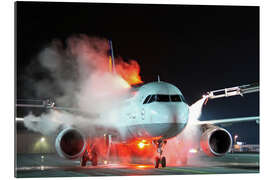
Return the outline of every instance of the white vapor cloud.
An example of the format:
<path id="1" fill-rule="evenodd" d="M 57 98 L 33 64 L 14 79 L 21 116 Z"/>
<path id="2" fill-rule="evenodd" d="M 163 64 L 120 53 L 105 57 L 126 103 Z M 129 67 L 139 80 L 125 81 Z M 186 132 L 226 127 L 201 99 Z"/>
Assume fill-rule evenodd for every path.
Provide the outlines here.
<path id="1" fill-rule="evenodd" d="M 34 61 L 33 65 L 28 68 L 28 71 L 33 71 L 31 79 L 33 83 L 35 91 L 38 97 L 53 97 L 57 106 L 68 107 L 72 107 L 89 114 L 103 114 L 97 118 L 90 118 L 63 111 L 50 111 L 39 116 L 35 116 L 31 113 L 25 117 L 24 125 L 30 129 L 48 135 L 56 131 L 61 126 L 75 126 L 82 129 L 91 128 L 91 125 L 101 125 L 107 127 L 117 127 L 118 121 L 119 120 L 117 110 L 121 101 L 128 94 L 127 83 L 120 75 L 110 73 L 108 62 L 109 58 L 108 53 L 109 48 L 107 39 L 93 37 L 89 37 L 85 35 L 79 35 L 68 38 L 66 45 L 56 40 L 42 50 Z M 35 73 L 43 73 L 41 79 L 35 79 Z M 89 133 L 96 133 L 94 128 L 91 132 L 87 129 Z"/>

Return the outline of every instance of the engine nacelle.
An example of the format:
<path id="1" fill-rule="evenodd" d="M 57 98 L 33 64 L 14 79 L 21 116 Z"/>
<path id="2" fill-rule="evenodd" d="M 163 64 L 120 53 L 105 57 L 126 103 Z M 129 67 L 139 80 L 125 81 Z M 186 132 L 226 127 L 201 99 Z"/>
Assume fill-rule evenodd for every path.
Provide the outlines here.
<path id="1" fill-rule="evenodd" d="M 222 128 L 216 126 L 210 125 L 203 125 L 202 130 L 203 133 L 201 137 L 200 142 L 201 147 L 205 153 L 209 156 L 222 156 L 224 155 L 231 150 L 232 144 L 232 138 L 229 132 L 226 130 Z"/>
<path id="2" fill-rule="evenodd" d="M 83 134 L 76 129 L 74 128 L 66 128 L 60 132 L 56 138 L 55 144 L 56 150 L 59 155 L 60 156 L 69 159 L 75 159 L 81 156 L 84 152 L 86 148 L 86 140 Z"/>

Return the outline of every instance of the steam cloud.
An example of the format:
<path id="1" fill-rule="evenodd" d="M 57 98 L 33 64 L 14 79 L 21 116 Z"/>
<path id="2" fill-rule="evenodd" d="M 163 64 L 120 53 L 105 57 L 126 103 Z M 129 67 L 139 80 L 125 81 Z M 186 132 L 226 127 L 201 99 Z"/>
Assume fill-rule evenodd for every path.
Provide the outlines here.
<path id="1" fill-rule="evenodd" d="M 112 74 L 109 70 L 109 49 L 108 40 L 94 37 L 89 37 L 85 35 L 79 35 L 68 38 L 65 45 L 60 40 L 55 40 L 41 51 L 28 69 L 31 77 L 31 81 L 34 86 L 36 96 L 42 98 L 53 97 L 57 106 L 72 107 L 88 114 L 96 114 L 103 113 L 102 117 L 94 118 L 87 118 L 63 111 L 51 111 L 40 116 L 34 116 L 32 113 L 25 117 L 24 123 L 26 127 L 34 131 L 40 132 L 45 135 L 49 135 L 57 130 L 61 126 L 70 126 L 75 125 L 82 129 L 88 129 L 88 132 L 94 134 L 96 133 L 94 129 L 90 130 L 92 124 L 99 125 L 112 126 L 121 125 L 118 121 L 117 107 L 121 106 L 119 103 L 128 93 L 129 83 L 134 84 L 142 82 L 139 76 L 139 66 L 136 61 L 132 60 L 125 62 L 119 56 L 115 61 L 118 74 Z M 132 82 L 129 80 L 137 80 Z"/>
<path id="2" fill-rule="evenodd" d="M 189 150 L 194 148 L 197 149 L 199 148 L 200 143 L 199 143 L 201 135 L 200 126 L 199 128 L 198 122 L 201 115 L 203 104 L 206 98 L 207 97 L 203 97 L 203 98 L 199 100 L 193 104 L 189 107 L 189 118 L 188 123 L 182 133 L 171 139 L 168 142 L 165 149 L 165 153 L 164 153 L 167 158 L 168 163 L 172 165 L 179 165 L 183 164 L 190 159 L 191 153 L 190 155 Z M 199 158 L 201 158 L 197 154 L 195 158 L 193 157 L 194 161 L 195 159 L 197 165 L 200 161 Z"/>
<path id="3" fill-rule="evenodd" d="M 103 114 L 100 116 L 91 118 L 64 111 L 51 111 L 38 116 L 31 114 L 27 115 L 24 119 L 24 125 L 29 129 L 46 135 L 50 135 L 54 133 L 61 127 L 75 126 L 79 128 L 89 135 L 96 135 L 97 132 L 93 125 L 99 125 L 118 128 L 120 135 L 125 136 L 124 128 L 121 128 L 121 122 L 119 122 L 118 110 L 121 105 L 121 101 L 125 99 L 129 94 L 129 88 L 130 84 L 142 83 L 139 74 L 139 66 L 137 62 L 132 60 L 125 62 L 120 57 L 116 59 L 116 69 L 118 74 L 116 75 L 109 72 L 109 57 L 108 53 L 109 49 L 108 41 L 105 39 L 90 37 L 83 35 L 77 35 L 69 38 L 64 45 L 59 39 L 54 41 L 40 52 L 28 69 L 31 77 L 30 81 L 34 86 L 36 96 L 42 98 L 54 97 L 57 106 L 68 107 L 72 107 L 88 114 Z M 167 158 L 168 163 L 173 164 L 177 164 L 182 160 L 188 156 L 188 150 L 192 147 L 197 147 L 199 144 L 199 139 L 201 134 L 196 122 L 200 116 L 203 103 L 205 99 L 203 98 L 190 107 L 190 115 L 188 124 L 183 132 L 175 138 L 169 140 L 166 146 L 164 154 Z"/>

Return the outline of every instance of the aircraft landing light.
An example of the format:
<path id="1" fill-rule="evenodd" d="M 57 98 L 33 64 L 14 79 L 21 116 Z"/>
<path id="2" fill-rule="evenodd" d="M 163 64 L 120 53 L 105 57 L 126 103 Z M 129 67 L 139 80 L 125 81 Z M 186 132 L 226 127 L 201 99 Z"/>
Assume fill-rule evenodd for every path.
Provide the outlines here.
<path id="1" fill-rule="evenodd" d="M 142 149 L 144 148 L 145 144 L 142 142 L 141 141 L 138 145 L 139 148 Z"/>

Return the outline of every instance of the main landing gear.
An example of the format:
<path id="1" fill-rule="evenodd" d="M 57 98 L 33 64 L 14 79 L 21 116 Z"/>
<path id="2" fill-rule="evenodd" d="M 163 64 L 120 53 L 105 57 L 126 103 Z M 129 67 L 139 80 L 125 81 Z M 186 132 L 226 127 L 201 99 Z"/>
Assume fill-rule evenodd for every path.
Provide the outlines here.
<path id="1" fill-rule="evenodd" d="M 87 149 L 86 149 L 83 156 L 82 155 L 80 165 L 83 167 L 85 167 L 87 163 L 87 161 L 91 161 L 92 162 L 92 166 L 97 166 L 98 162 L 98 156 L 96 150 L 94 149 L 90 152 L 89 153 Z"/>
<path id="2" fill-rule="evenodd" d="M 155 159 L 155 168 L 159 168 L 159 164 L 161 164 L 161 167 L 164 168 L 166 167 L 166 160 L 165 156 L 162 156 L 163 151 L 165 144 L 166 146 L 167 141 L 166 140 L 158 139 L 160 140 L 155 140 L 152 142 L 156 145 L 157 149 L 158 156 Z"/>

